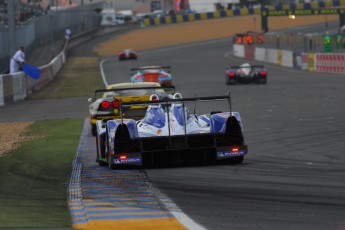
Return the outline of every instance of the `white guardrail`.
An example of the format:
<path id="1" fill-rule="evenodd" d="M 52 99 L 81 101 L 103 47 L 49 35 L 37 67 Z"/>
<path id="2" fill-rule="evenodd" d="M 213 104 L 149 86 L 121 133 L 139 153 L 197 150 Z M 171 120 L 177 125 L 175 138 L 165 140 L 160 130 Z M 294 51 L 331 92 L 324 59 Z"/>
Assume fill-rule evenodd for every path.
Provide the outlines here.
<path id="1" fill-rule="evenodd" d="M 315 72 L 325 72 L 330 73 L 345 74 L 345 53 L 311 53 L 295 52 L 287 50 L 265 48 L 261 47 L 250 46 L 239 44 L 233 44 L 233 52 L 234 56 L 242 58 L 249 60 L 253 60 L 275 64 L 279 65 L 284 67 L 293 68 Z"/>
<path id="2" fill-rule="evenodd" d="M 0 107 L 17 101 L 23 100 L 29 95 L 47 85 L 55 77 L 66 61 L 66 57 L 65 53 L 66 49 L 66 45 L 65 47 L 49 64 L 39 67 L 41 70 L 41 75 L 39 79 L 35 80 L 29 77 L 22 71 L 14 74 L 6 74 L 0 75 Z"/>

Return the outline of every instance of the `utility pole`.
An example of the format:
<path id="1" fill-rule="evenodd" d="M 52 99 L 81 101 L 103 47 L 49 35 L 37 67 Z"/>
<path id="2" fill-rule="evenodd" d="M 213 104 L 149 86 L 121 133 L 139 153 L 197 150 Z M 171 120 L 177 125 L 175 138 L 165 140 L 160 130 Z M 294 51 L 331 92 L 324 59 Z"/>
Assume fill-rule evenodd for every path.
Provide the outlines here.
<path id="1" fill-rule="evenodd" d="M 165 14 L 165 7 L 164 0 L 161 0 L 161 9 L 164 16 Z"/>
<path id="2" fill-rule="evenodd" d="M 16 1 L 7 1 L 7 9 L 8 23 L 7 21 L 8 29 L 8 39 L 9 49 L 10 59 L 11 59 L 17 47 L 16 38 L 16 34 L 15 15 L 15 5 Z"/>

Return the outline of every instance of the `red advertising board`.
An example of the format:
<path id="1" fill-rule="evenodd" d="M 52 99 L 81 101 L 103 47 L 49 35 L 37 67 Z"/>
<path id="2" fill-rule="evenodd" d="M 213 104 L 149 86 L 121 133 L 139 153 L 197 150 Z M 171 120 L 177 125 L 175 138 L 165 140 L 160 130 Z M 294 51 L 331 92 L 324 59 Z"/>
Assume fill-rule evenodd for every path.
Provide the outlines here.
<path id="1" fill-rule="evenodd" d="M 345 73 L 345 54 L 343 53 L 332 53 L 334 54 L 318 53 L 320 54 L 315 54 L 314 59 L 315 72 L 322 72 L 341 73 Z"/>

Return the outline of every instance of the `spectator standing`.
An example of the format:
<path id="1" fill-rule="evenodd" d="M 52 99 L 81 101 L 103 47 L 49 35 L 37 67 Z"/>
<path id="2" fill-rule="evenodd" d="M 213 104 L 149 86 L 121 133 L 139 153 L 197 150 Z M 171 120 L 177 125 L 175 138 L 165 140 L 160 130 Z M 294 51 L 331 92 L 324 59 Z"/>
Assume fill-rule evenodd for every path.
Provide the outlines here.
<path id="1" fill-rule="evenodd" d="M 15 53 L 10 62 L 10 74 L 12 74 L 18 72 L 20 69 L 20 65 L 24 63 L 25 61 L 25 57 L 24 48 L 22 45 L 19 50 Z"/>

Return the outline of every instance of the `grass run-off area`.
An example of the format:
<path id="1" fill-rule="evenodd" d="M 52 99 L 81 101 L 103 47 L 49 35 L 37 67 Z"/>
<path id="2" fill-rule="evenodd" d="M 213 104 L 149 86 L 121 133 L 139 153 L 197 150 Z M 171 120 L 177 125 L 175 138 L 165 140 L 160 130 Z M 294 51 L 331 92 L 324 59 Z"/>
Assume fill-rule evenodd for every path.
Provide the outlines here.
<path id="1" fill-rule="evenodd" d="M 36 121 L 24 131 L 26 132 L 20 135 L 26 135 L 30 138 L 23 138 L 25 142 L 16 144 L 20 147 L 5 154 L 0 160 L 0 228 L 34 228 L 53 227 L 55 228 L 71 226 L 71 217 L 69 212 L 67 199 L 68 191 L 67 191 L 71 173 L 71 164 L 76 154 L 84 121 L 84 117 L 80 119 L 63 119 Z M 54 80 L 49 85 L 33 95 L 29 100 L 56 98 L 63 98 L 83 96 L 94 96 L 94 90 L 104 87 L 101 79 L 97 57 L 84 57 L 80 58 L 69 58 Z"/>
<path id="2" fill-rule="evenodd" d="M 71 170 L 71 164 L 76 154 L 83 125 L 84 119 L 63 119 L 58 120 L 47 120 L 34 123 L 26 129 L 24 135 L 30 136 L 31 141 L 26 141 L 21 144 L 19 148 L 10 152 L 0 159 L 0 228 L 16 228 L 67 227 L 71 226 L 71 219 L 67 204 L 67 191 Z"/>
<path id="3" fill-rule="evenodd" d="M 95 89 L 100 89 L 104 88 L 100 72 L 99 65 L 99 61 L 97 57 L 80 57 L 76 58 L 72 57 L 74 58 L 69 58 L 53 81 L 39 91 L 34 93 L 29 99 L 40 99 L 63 98 L 85 96 L 93 97 Z"/>

